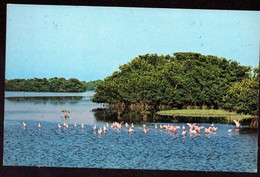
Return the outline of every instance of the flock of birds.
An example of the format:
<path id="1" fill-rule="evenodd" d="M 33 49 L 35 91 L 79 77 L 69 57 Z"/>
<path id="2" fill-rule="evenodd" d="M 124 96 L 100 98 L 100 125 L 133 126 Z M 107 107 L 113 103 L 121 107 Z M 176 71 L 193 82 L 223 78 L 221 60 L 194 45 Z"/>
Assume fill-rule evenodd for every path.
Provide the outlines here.
<path id="1" fill-rule="evenodd" d="M 206 134 L 212 133 L 214 133 L 217 131 L 218 127 L 215 127 L 213 123 L 208 128 L 204 126 L 199 126 L 195 124 L 197 123 L 190 124 L 192 123 L 187 123 L 187 124 L 189 127 L 189 132 L 191 135 L 195 135 L 199 133 L 203 128 Z M 160 124 L 159 127 L 155 123 L 154 128 L 154 130 L 157 130 L 159 128 L 161 130 L 165 130 L 170 133 L 176 134 L 177 130 L 182 130 L 181 135 L 184 136 L 188 131 L 184 125 L 183 124 L 182 128 L 180 126 L 176 126 L 168 124 L 169 125 L 164 125 Z M 103 134 L 101 133 L 106 133 L 109 129 L 109 125 L 107 122 L 106 124 L 98 129 L 96 125 L 94 125 L 93 130 L 94 131 L 98 130 L 97 131 L 100 136 Z M 111 129 L 120 131 L 122 128 L 124 121 L 120 122 L 113 122 L 110 127 L 111 127 Z M 130 126 L 128 123 L 126 123 L 124 124 L 126 129 L 129 133 L 133 133 L 135 132 L 133 122 Z M 138 128 L 143 130 L 142 131 L 146 134 L 153 129 L 151 128 L 146 129 L 146 124 L 144 124 L 143 123 L 142 128 Z M 234 121 L 234 122 L 236 126 L 235 131 L 239 131 L 240 124 L 239 121 L 235 120 Z M 70 128 L 69 127 L 69 125 L 65 122 L 64 121 L 63 126 L 66 129 Z M 23 122 L 24 129 L 25 128 L 27 128 L 27 123 Z M 38 123 L 38 128 L 41 129 L 42 127 L 40 123 Z M 61 129 L 62 129 L 61 123 L 60 125 L 58 122 L 58 128 Z M 84 125 L 82 122 L 81 127 L 81 129 L 84 129 Z M 232 129 L 228 129 L 228 132 L 231 133 L 232 131 Z M 75 122 L 74 127 L 77 128 L 77 124 Z"/>

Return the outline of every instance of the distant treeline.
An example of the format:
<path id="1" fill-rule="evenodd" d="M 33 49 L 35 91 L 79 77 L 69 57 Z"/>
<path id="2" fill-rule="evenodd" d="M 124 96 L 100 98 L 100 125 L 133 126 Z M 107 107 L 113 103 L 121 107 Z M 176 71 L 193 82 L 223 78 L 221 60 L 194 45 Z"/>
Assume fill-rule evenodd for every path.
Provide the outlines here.
<path id="1" fill-rule="evenodd" d="M 258 73 L 259 69 L 246 66 L 242 66 L 237 62 L 209 55 L 205 56 L 198 53 L 186 52 L 188 53 L 177 52 L 173 56 L 167 55 L 163 55 L 151 54 L 141 55 L 133 59 L 128 63 L 120 66 L 119 71 L 115 71 L 112 75 L 107 77 L 96 86 L 93 102 L 108 103 L 113 106 L 133 108 L 137 106 L 143 109 L 158 108 L 164 108 L 169 109 L 169 107 L 178 109 L 183 108 L 205 108 L 226 109 L 247 114 L 256 115 L 258 104 Z"/>
<path id="2" fill-rule="evenodd" d="M 55 77 L 50 79 L 44 78 L 23 79 L 15 79 L 5 80 L 5 90 L 8 91 L 24 91 L 45 92 L 83 92 L 87 90 L 94 90 L 95 86 L 99 81 L 100 80 L 87 82 L 85 81 L 80 81 L 77 79 L 73 78 L 69 79 Z"/>
<path id="3" fill-rule="evenodd" d="M 82 81 L 82 85 L 83 84 L 85 90 L 94 90 L 96 86 L 100 81 L 101 83 L 101 80 L 98 80 L 94 81 L 88 81 L 90 82 Z"/>

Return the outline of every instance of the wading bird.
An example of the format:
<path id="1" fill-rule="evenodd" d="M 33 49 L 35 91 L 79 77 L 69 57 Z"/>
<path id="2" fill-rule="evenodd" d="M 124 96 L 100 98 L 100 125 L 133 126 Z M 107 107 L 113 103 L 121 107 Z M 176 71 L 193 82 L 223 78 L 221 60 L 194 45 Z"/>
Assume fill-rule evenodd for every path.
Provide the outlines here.
<path id="1" fill-rule="evenodd" d="M 23 124 L 24 128 L 27 128 L 27 125 L 24 121 Z"/>
<path id="2" fill-rule="evenodd" d="M 197 131 L 195 130 L 190 129 L 190 134 L 194 134 L 193 135 L 197 134 Z"/>
<path id="3" fill-rule="evenodd" d="M 211 131 L 210 132 L 210 127 L 208 128 L 205 127 L 205 133 L 210 133 Z"/>
<path id="4" fill-rule="evenodd" d="M 107 130 L 107 129 L 105 125 L 104 124 L 103 128 L 104 134 Z"/>
<path id="5" fill-rule="evenodd" d="M 151 129 L 140 128 L 138 129 L 142 129 L 145 134 L 147 134 L 148 131 L 153 130 Z"/>
<path id="6" fill-rule="evenodd" d="M 182 131 L 182 136 L 186 136 L 185 135 L 187 131 L 183 130 L 185 131 Z"/>
<path id="7" fill-rule="evenodd" d="M 128 133 L 133 133 L 134 131 L 134 129 L 130 127 L 128 131 L 130 132 Z"/>
<path id="8" fill-rule="evenodd" d="M 98 135 L 102 135 L 102 129 L 101 127 L 98 131 Z"/>
<path id="9" fill-rule="evenodd" d="M 196 124 L 197 123 L 190 124 L 192 123 L 187 123 L 187 125 L 191 128 L 189 129 L 193 129 L 193 128 Z"/>
<path id="10" fill-rule="evenodd" d="M 41 129 L 41 125 L 42 124 L 38 123 L 38 128 Z"/>
<path id="11" fill-rule="evenodd" d="M 175 126 L 176 131 L 177 130 L 180 130 L 180 126 Z"/>
<path id="12" fill-rule="evenodd" d="M 69 126 L 66 122 L 65 124 L 65 128 L 68 129 L 69 127 Z"/>
<path id="13" fill-rule="evenodd" d="M 200 130 L 204 128 L 204 126 L 199 126 L 201 127 L 195 126 L 195 129 L 199 134 Z"/>
<path id="14" fill-rule="evenodd" d="M 183 130 L 185 130 L 185 126 L 183 124 L 182 129 Z"/>
<path id="15" fill-rule="evenodd" d="M 211 130 L 212 132 L 216 132 L 218 128 L 219 127 L 212 127 Z"/>
<path id="16" fill-rule="evenodd" d="M 61 129 L 62 127 L 58 122 L 58 128 Z"/>
<path id="17" fill-rule="evenodd" d="M 96 124 L 93 128 L 94 131 L 96 131 Z"/>
<path id="18" fill-rule="evenodd" d="M 236 124 L 236 128 L 239 128 L 240 126 L 240 125 L 239 121 L 234 120 L 235 124 Z"/>
<path id="19" fill-rule="evenodd" d="M 163 127 L 160 123 L 160 129 L 163 130 Z"/>
<path id="20" fill-rule="evenodd" d="M 84 124 L 82 122 L 81 127 L 83 130 L 84 128 Z"/>

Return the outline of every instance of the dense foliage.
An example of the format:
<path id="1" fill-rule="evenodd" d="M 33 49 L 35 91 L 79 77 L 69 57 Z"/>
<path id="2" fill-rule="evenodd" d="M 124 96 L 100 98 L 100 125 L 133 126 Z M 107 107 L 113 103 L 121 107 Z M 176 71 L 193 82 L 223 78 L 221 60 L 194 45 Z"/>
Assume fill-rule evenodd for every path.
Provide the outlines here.
<path id="1" fill-rule="evenodd" d="M 254 71 L 253 75 L 250 75 L 250 77 L 244 79 L 240 82 L 234 82 L 228 90 L 226 95 L 222 98 L 225 103 L 223 106 L 224 108 L 233 110 L 239 113 L 248 113 L 252 115 L 258 115 L 258 102 L 259 96 L 258 98 L 259 80 L 258 82 L 259 74 L 259 70 L 257 67 Z"/>
<path id="2" fill-rule="evenodd" d="M 82 83 L 84 87 L 85 90 L 94 90 L 96 86 L 100 81 L 101 83 L 101 80 L 98 80 L 94 81 L 88 81 L 90 82 L 83 81 Z"/>
<path id="3" fill-rule="evenodd" d="M 42 79 L 38 78 L 30 79 L 17 79 L 5 80 L 5 90 L 8 91 L 27 91 L 46 92 L 81 92 L 85 91 L 85 89 L 82 83 L 78 80 L 74 78 L 69 79 L 67 80 L 64 78 L 59 78 L 55 77 L 48 79 L 44 78 Z"/>
<path id="4" fill-rule="evenodd" d="M 199 108 L 203 107 L 214 108 L 228 107 L 227 103 L 228 99 L 229 90 L 237 84 L 245 82 L 245 80 L 252 80 L 250 67 L 240 65 L 235 61 L 227 60 L 227 59 L 209 55 L 207 56 L 196 53 L 180 53 L 174 53 L 174 56 L 151 54 L 141 55 L 135 58 L 130 62 L 119 67 L 119 71 L 115 71 L 111 76 L 105 78 L 104 81 L 100 82 L 95 89 L 96 93 L 94 96 L 93 101 L 101 103 L 104 102 L 113 104 L 118 103 L 123 103 L 126 105 L 138 103 L 144 103 L 150 105 L 169 105 L 176 108 L 185 108 L 190 106 Z M 234 109 L 236 101 L 235 101 L 230 105 L 229 109 Z M 247 98 L 255 101 L 254 93 L 251 98 Z"/>

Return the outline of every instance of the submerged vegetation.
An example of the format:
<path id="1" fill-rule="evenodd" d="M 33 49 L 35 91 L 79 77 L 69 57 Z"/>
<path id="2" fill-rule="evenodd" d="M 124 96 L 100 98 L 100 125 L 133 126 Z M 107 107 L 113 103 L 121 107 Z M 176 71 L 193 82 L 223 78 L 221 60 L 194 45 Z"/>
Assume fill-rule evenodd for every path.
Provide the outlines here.
<path id="1" fill-rule="evenodd" d="M 85 82 L 87 81 L 80 81 L 77 79 L 73 78 L 69 79 L 55 77 L 49 79 L 45 78 L 41 79 L 42 78 L 26 79 L 17 79 L 5 80 L 5 90 L 8 91 L 24 91 L 45 92 L 83 92 L 87 90 L 94 90 L 96 84 L 100 82 L 100 81 L 101 80 Z"/>
<path id="2" fill-rule="evenodd" d="M 177 52 L 173 56 L 167 55 L 163 55 L 151 54 L 141 55 L 135 58 L 130 62 L 119 67 L 119 71 L 115 71 L 112 75 L 107 77 L 97 85 L 93 101 L 100 103 L 108 103 L 114 107 L 128 108 L 131 107 L 139 107 L 144 110 L 155 109 L 174 109 L 197 108 L 226 109 L 230 111 L 234 111 L 245 114 L 257 115 L 258 96 L 257 98 L 259 84 L 258 83 L 258 70 L 256 67 L 253 71 L 251 67 L 241 65 L 237 62 L 209 55 L 205 56 L 198 53 L 187 53 Z"/>

